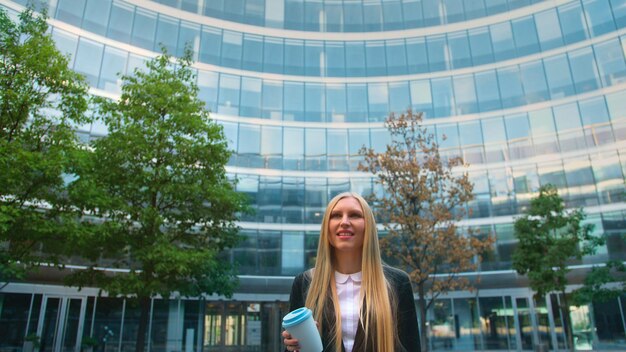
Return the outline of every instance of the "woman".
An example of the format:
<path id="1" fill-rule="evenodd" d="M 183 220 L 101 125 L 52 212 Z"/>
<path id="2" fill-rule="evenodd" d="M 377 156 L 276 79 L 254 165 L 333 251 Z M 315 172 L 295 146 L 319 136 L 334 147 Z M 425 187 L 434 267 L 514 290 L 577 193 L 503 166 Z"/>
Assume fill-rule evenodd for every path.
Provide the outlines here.
<path id="1" fill-rule="evenodd" d="M 387 352 L 404 351 L 411 352 L 420 350 L 416 315 L 411 284 L 408 275 L 403 271 L 382 265 L 375 221 L 371 208 L 361 196 L 353 193 L 342 193 L 332 199 L 328 205 L 322 223 L 315 268 L 298 275 L 294 280 L 290 297 L 290 311 L 305 306 L 311 309 L 321 334 L 325 352 L 354 352 L 368 351 Z M 297 340 L 284 330 L 283 335 L 287 351 L 297 351 L 300 347 Z"/>

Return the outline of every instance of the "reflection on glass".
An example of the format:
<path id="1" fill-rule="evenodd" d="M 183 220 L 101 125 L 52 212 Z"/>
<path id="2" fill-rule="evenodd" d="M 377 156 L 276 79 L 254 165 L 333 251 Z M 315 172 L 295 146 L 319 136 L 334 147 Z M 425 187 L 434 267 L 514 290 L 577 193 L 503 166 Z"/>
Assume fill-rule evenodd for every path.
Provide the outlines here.
<path id="1" fill-rule="evenodd" d="M 503 304 L 502 297 L 479 297 L 480 311 L 480 324 L 484 339 L 484 348 L 488 349 L 505 350 L 509 349 L 508 338 L 508 332 L 506 316 L 506 310 Z"/>
<path id="2" fill-rule="evenodd" d="M 455 350 L 472 350 L 482 349 L 480 327 L 480 325 L 477 308 L 477 301 L 473 298 L 454 299 L 454 347 Z"/>
<path id="3" fill-rule="evenodd" d="M 520 336 L 522 349 L 532 349 L 534 345 L 533 343 L 532 334 L 533 330 L 531 318 L 531 312 L 529 306 L 528 298 L 524 297 L 516 298 L 516 302 L 518 325 L 518 332 Z"/>

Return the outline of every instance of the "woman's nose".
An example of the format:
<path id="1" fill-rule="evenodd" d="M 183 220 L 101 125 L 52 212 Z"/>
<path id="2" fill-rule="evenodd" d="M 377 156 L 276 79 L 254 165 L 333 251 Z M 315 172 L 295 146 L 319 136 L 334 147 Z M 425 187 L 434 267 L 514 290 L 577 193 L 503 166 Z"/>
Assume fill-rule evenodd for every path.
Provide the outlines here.
<path id="1" fill-rule="evenodd" d="M 347 216 L 342 216 L 341 223 L 339 224 L 344 225 L 348 225 L 350 224 L 349 219 L 349 217 Z"/>

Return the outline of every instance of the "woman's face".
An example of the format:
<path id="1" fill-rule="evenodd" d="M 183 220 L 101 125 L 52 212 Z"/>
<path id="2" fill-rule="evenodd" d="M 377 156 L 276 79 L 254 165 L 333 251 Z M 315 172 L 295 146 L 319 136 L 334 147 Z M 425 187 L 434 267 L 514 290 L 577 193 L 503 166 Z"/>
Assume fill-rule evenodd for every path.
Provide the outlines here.
<path id="1" fill-rule="evenodd" d="M 350 252 L 357 251 L 361 253 L 364 241 L 365 220 L 363 211 L 360 204 L 357 199 L 351 197 L 347 197 L 340 200 L 331 211 L 329 219 L 329 227 L 328 232 L 330 245 L 338 252 Z"/>

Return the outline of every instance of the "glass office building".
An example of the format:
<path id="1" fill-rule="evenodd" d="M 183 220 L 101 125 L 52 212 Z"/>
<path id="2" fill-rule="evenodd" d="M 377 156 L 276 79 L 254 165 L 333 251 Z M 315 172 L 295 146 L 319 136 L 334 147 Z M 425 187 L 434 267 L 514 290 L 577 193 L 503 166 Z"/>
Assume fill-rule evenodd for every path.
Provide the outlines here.
<path id="1" fill-rule="evenodd" d="M 470 278 L 482 277 L 478 291 L 453 293 L 438 300 L 427 317 L 433 350 L 523 350 L 564 348 L 566 344 L 557 294 L 535 299 L 525 280 L 511 269 L 511 254 L 515 247 L 512 221 L 525 210 L 539 185 L 554 183 L 569 207 L 583 207 L 597 235 L 607 235 L 607 242 L 596 254 L 573 264 L 573 283 L 594 263 L 625 259 L 626 202 L 624 182 L 626 160 L 626 0 L 89 0 L 49 0 L 44 4 L 50 16 L 51 33 L 60 50 L 70 55 L 72 68 L 86 76 L 93 94 L 115 98 L 120 92 L 118 73 L 128 73 L 158 53 L 160 42 L 172 53 L 181 55 L 187 42 L 193 50 L 200 96 L 224 130 L 234 154 L 227 167 L 230 176 L 239 180 L 237 190 L 249 195 L 255 212 L 240 219 L 244 239 L 227 257 L 239 266 L 241 286 L 232 299 L 217 297 L 152 301 L 148 346 L 153 351 L 280 351 L 280 319 L 288 310 L 288 295 L 293 275 L 313 265 L 323 208 L 333 195 L 350 190 L 364 194 L 380 191 L 370 175 L 357 171 L 361 145 L 383 150 L 390 138 L 382 123 L 389 112 L 402 112 L 409 107 L 424 114 L 426 127 L 438 138 L 443 156 L 461 155 L 470 163 L 469 174 L 475 186 L 475 199 L 467 206 L 471 213 L 461 224 L 495 236 L 494 248 L 476 273 L 465 273 Z M 0 291 L 1 350 L 22 349 L 25 335 L 39 335 L 44 350 L 78 350 L 84 335 L 100 340 L 99 350 L 133 350 L 139 310 L 130 301 L 98 296 L 97 289 L 76 290 L 63 287 L 50 277 L 36 277 L 30 282 L 9 285 Z M 626 350 L 626 299 L 618 300 L 571 309 L 577 349 Z M 78 134 L 85 140 L 107 134 L 102 123 L 79 127 Z M 0 0 L 0 6 L 14 16 L 25 7 L 25 0 Z"/>

